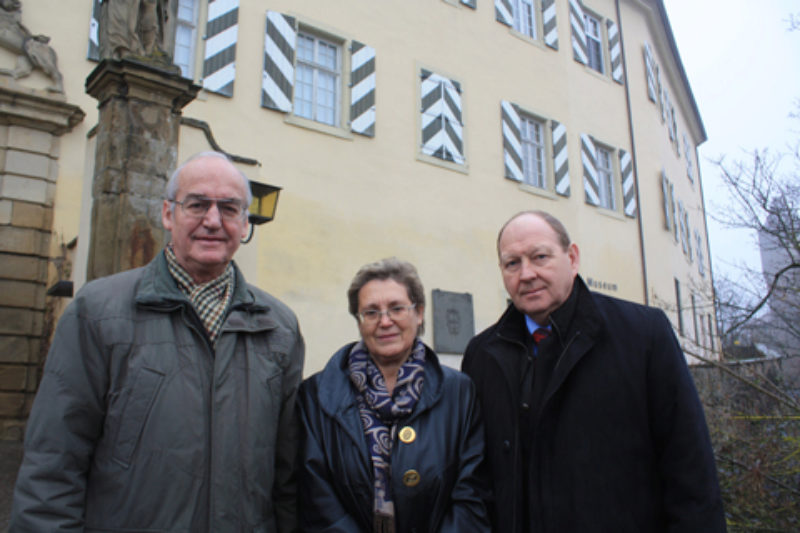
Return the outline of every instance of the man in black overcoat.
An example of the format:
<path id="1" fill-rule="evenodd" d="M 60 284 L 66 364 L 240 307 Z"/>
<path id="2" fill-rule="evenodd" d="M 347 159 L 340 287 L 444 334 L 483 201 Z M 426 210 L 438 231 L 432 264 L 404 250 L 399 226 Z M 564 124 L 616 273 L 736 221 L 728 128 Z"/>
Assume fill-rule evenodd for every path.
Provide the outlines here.
<path id="1" fill-rule="evenodd" d="M 512 303 L 496 323 L 472 339 L 466 350 L 462 368 L 476 383 L 486 428 L 488 461 L 494 492 L 491 510 L 494 531 L 505 533 L 665 532 L 674 533 L 718 533 L 726 530 L 714 459 L 703 411 L 683 354 L 668 319 L 661 310 L 590 292 L 579 274 L 579 251 L 559 221 L 543 211 L 527 211 L 513 216 L 499 232 L 497 244 L 500 270 Z"/>

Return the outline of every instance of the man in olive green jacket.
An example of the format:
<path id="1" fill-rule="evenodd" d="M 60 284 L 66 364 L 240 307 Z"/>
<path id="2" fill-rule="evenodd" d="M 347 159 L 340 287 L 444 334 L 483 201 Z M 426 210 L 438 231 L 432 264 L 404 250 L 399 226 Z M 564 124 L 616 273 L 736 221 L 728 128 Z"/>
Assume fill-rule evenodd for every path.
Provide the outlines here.
<path id="1" fill-rule="evenodd" d="M 302 376 L 304 346 L 294 314 L 275 298 L 246 283 L 232 258 L 247 230 L 247 207 L 251 199 L 248 181 L 223 154 L 208 152 L 197 155 L 178 168 L 169 183 L 161 217 L 173 240 L 148 266 L 90 282 L 79 292 L 59 322 L 27 427 L 24 458 L 15 487 L 10 532 L 74 532 L 147 531 L 207 533 L 230 532 L 290 532 L 296 529 L 294 462 L 296 450 L 295 396 Z"/>

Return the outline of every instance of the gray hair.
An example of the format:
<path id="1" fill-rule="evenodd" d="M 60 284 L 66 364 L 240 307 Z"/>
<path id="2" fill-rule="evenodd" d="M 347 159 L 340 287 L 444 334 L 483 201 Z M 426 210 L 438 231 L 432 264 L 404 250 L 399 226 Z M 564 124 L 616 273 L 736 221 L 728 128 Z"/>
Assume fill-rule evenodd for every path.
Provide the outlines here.
<path id="1" fill-rule="evenodd" d="M 390 279 L 402 285 L 406 288 L 408 296 L 412 303 L 417 305 L 418 312 L 425 307 L 425 295 L 423 285 L 416 268 L 411 263 L 399 259 L 395 257 L 391 257 L 367 264 L 361 267 L 351 282 L 347 292 L 350 314 L 358 318 L 359 291 L 370 281 Z M 424 332 L 424 315 L 423 320 L 416 334 L 421 336 Z"/>
<path id="2" fill-rule="evenodd" d="M 554 216 L 547 212 L 540 210 L 525 210 L 517 213 L 507 220 L 499 230 L 496 243 L 498 255 L 500 255 L 500 241 L 504 231 L 511 222 L 522 216 L 531 215 L 538 217 L 543 220 L 553 229 L 557 236 L 563 251 L 567 251 L 572 241 L 563 223 Z"/>
<path id="3" fill-rule="evenodd" d="M 201 158 L 215 158 L 222 159 L 230 163 L 242 180 L 246 196 L 246 200 L 245 209 L 252 203 L 252 194 L 249 180 L 233 163 L 229 156 L 222 152 L 214 151 L 203 151 L 193 155 L 176 168 L 170 177 L 166 185 L 165 194 L 167 200 L 176 200 L 178 190 L 180 174 L 187 165 Z M 170 210 L 174 209 L 174 204 L 170 204 Z"/>

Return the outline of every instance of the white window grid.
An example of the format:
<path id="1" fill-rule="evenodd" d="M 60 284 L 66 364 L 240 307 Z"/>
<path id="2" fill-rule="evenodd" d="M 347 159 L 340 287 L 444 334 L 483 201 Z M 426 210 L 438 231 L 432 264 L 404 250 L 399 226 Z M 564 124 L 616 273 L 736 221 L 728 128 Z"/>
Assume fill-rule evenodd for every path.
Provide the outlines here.
<path id="1" fill-rule="evenodd" d="M 179 0 L 177 10 L 175 33 L 175 39 L 174 64 L 180 68 L 183 77 L 190 79 L 194 78 L 195 55 L 196 47 L 198 16 L 199 12 L 198 0 Z"/>
<path id="2" fill-rule="evenodd" d="M 536 20 L 534 0 L 512 0 L 513 14 L 513 28 L 519 32 L 534 39 L 536 38 Z"/>
<path id="3" fill-rule="evenodd" d="M 588 66 L 600 73 L 604 73 L 603 54 L 603 42 L 601 25 L 600 20 L 590 14 L 584 13 L 584 29 L 586 38 L 588 61 Z"/>
<path id="4" fill-rule="evenodd" d="M 294 102 L 293 109 L 296 116 L 335 126 L 339 123 L 340 111 L 341 48 L 337 44 L 307 33 L 298 33 L 297 40 L 297 59 Z"/>
<path id="5" fill-rule="evenodd" d="M 546 145 L 544 132 L 545 128 L 544 122 L 530 117 L 520 116 L 523 168 L 524 180 L 526 184 L 542 189 L 546 188 L 546 167 L 545 163 Z"/>
<path id="6" fill-rule="evenodd" d="M 596 147 L 596 170 L 598 182 L 600 206 L 612 210 L 616 210 L 616 200 L 614 182 L 614 174 L 611 151 L 602 147 Z"/>

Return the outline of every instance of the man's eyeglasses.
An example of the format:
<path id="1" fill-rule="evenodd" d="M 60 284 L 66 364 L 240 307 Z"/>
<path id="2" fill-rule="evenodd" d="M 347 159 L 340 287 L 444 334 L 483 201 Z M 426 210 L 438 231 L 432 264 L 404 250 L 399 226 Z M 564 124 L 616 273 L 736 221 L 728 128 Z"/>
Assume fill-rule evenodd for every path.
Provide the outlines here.
<path id="1" fill-rule="evenodd" d="M 245 207 L 241 201 L 237 199 L 229 198 L 216 199 L 203 196 L 192 195 L 188 195 L 181 201 L 171 199 L 167 201 L 180 205 L 184 213 L 189 216 L 196 218 L 201 218 L 205 216 L 214 203 L 221 217 L 226 220 L 235 220 L 243 217 L 245 212 Z"/>
<path id="2" fill-rule="evenodd" d="M 358 316 L 361 322 L 365 324 L 373 324 L 379 322 L 385 313 L 391 321 L 400 321 L 408 317 L 410 311 L 416 307 L 416 303 L 409 305 L 400 305 L 392 306 L 386 310 L 368 309 L 359 312 Z"/>

